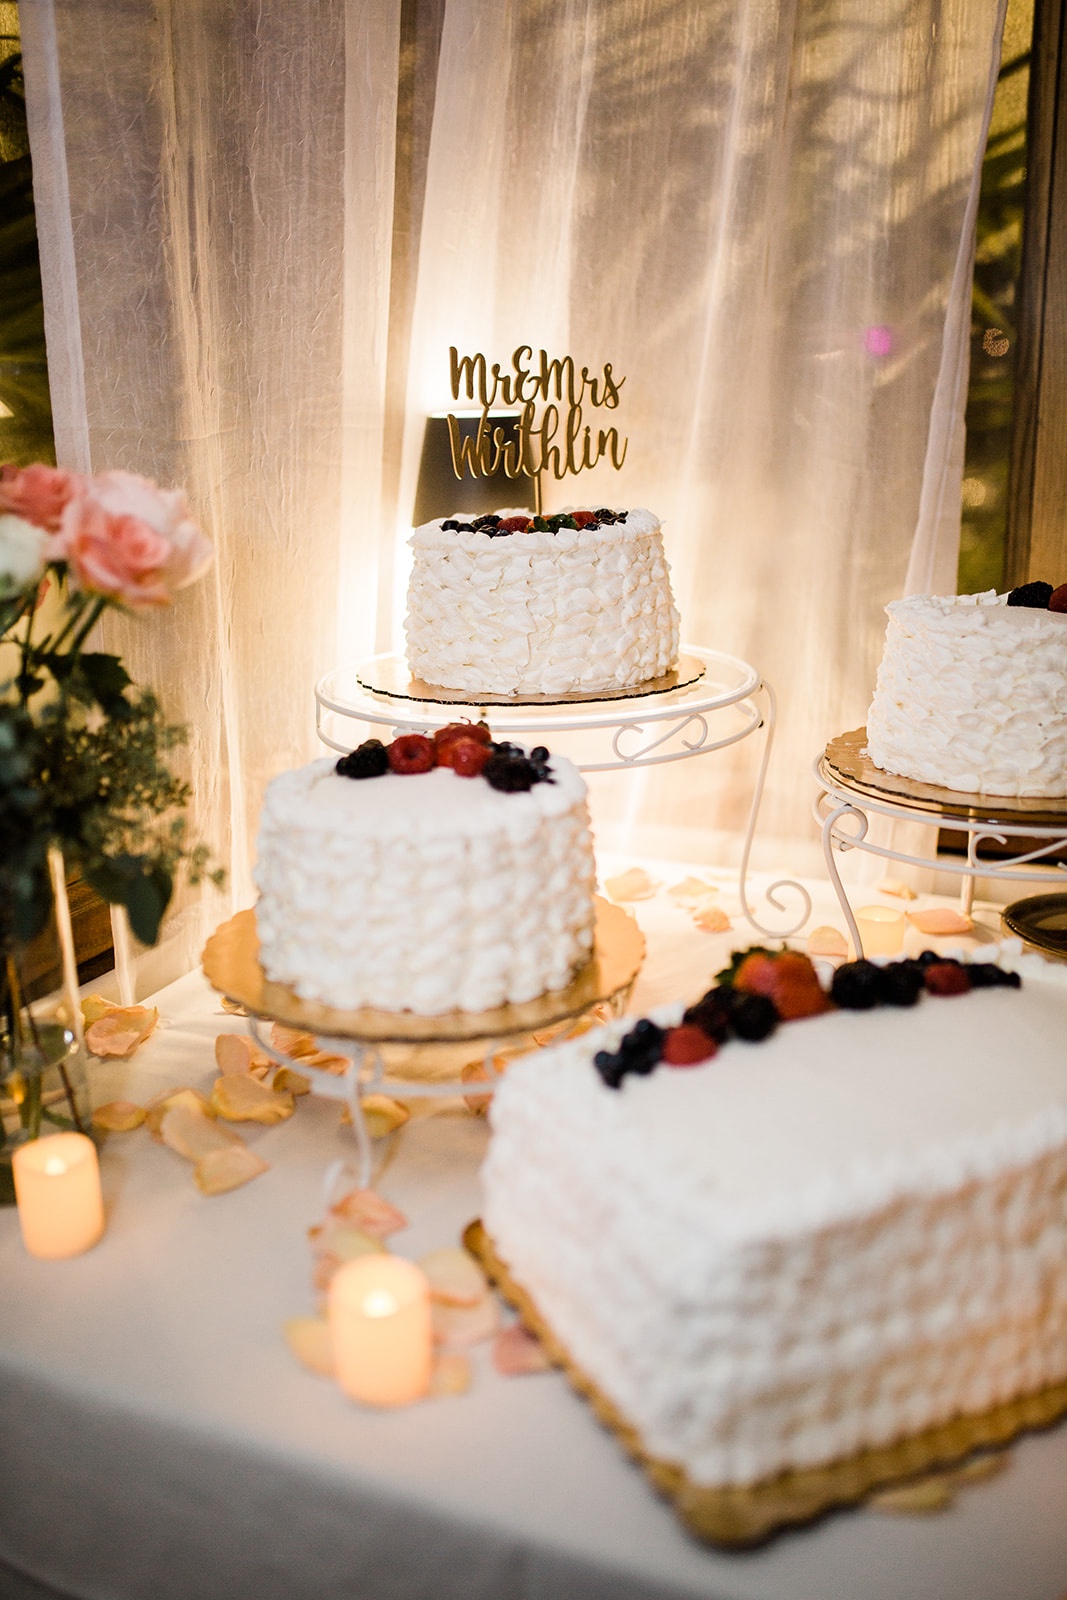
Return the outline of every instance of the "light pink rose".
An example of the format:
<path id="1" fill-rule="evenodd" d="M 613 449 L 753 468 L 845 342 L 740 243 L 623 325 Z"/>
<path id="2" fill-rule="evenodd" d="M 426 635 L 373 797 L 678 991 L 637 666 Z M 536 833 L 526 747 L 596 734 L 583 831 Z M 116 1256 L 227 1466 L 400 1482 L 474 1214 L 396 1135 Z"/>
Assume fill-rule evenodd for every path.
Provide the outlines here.
<path id="1" fill-rule="evenodd" d="M 183 493 L 179 490 L 162 490 L 149 480 L 123 471 L 108 471 L 91 478 L 64 508 L 53 558 L 67 560 L 73 582 L 80 588 L 106 595 L 134 608 L 169 604 L 175 592 L 200 576 L 212 562 L 212 546 L 191 516 Z"/>
<path id="2" fill-rule="evenodd" d="M 9 464 L 0 466 L 0 513 L 14 514 L 53 534 L 58 531 L 63 511 L 74 495 L 82 489 L 86 481 L 82 475 L 41 464 L 19 467 Z"/>

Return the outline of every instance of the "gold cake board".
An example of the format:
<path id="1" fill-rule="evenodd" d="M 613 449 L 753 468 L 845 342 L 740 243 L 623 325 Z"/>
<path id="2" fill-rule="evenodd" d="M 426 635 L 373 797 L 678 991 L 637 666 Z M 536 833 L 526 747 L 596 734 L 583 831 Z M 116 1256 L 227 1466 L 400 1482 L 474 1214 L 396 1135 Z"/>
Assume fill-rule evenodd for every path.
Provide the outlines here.
<path id="1" fill-rule="evenodd" d="M 756 1545 L 786 1526 L 808 1522 L 832 1509 L 859 1504 L 874 1492 L 958 1463 L 976 1451 L 1002 1447 L 1021 1432 L 1050 1426 L 1067 1413 L 1067 1382 L 1009 1401 L 981 1414 L 960 1416 L 907 1438 L 819 1467 L 789 1471 L 744 1487 L 713 1487 L 693 1482 L 681 1465 L 648 1454 L 635 1427 L 570 1356 L 542 1317 L 531 1296 L 513 1280 L 479 1219 L 464 1231 L 463 1242 L 544 1349 L 550 1360 L 564 1371 L 571 1384 L 641 1468 L 657 1490 L 670 1500 L 682 1523 L 701 1540 L 730 1549 Z"/>

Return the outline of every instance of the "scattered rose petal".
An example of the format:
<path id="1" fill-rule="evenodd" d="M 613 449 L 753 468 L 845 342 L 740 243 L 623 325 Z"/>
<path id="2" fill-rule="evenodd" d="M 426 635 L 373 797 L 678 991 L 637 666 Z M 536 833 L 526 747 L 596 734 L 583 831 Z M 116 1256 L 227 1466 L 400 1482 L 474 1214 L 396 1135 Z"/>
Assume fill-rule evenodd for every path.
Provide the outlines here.
<path id="1" fill-rule="evenodd" d="M 668 895 L 681 904 L 698 903 L 717 896 L 719 892 L 716 886 L 694 876 L 688 876 L 667 890 Z"/>
<path id="2" fill-rule="evenodd" d="M 432 1364 L 427 1396 L 431 1398 L 441 1398 L 454 1397 L 464 1393 L 469 1389 L 471 1382 L 471 1370 L 469 1360 L 460 1353 L 444 1353 L 435 1355 Z"/>
<path id="3" fill-rule="evenodd" d="M 385 1248 L 381 1240 L 362 1231 L 351 1225 L 331 1218 L 325 1224 L 308 1229 L 308 1236 L 314 1256 L 331 1255 L 340 1262 L 356 1259 L 366 1254 L 383 1253 Z"/>
<path id="4" fill-rule="evenodd" d="M 876 885 L 877 891 L 890 896 L 906 900 L 913 900 L 917 898 L 916 891 L 900 879 L 892 877 L 885 877 Z"/>
<path id="5" fill-rule="evenodd" d="M 494 1367 L 504 1376 L 518 1376 L 532 1374 L 548 1370 L 551 1364 L 540 1342 L 520 1323 L 516 1322 L 498 1332 L 494 1342 L 492 1356 Z"/>
<path id="6" fill-rule="evenodd" d="M 163 1092 L 152 1099 L 146 1107 L 146 1124 L 152 1137 L 158 1140 L 163 1119 L 169 1109 L 176 1105 L 182 1105 L 213 1118 L 215 1113 L 210 1107 L 206 1098 L 198 1091 L 190 1087 L 180 1087 Z"/>
<path id="7" fill-rule="evenodd" d="M 296 1097 L 304 1096 L 310 1092 L 311 1084 L 308 1078 L 292 1069 L 285 1067 L 280 1067 L 275 1072 L 272 1083 L 273 1090 L 277 1092 L 286 1091 Z"/>
<path id="8" fill-rule="evenodd" d="M 717 933 L 729 930 L 731 926 L 730 918 L 720 906 L 707 906 L 693 912 L 692 919 L 696 926 L 704 931 Z"/>
<path id="9" fill-rule="evenodd" d="M 632 868 L 603 882 L 605 890 L 612 899 L 618 902 L 641 900 L 652 898 L 657 890 L 657 885 L 642 868 Z"/>
<path id="10" fill-rule="evenodd" d="M 141 1106 L 128 1101 L 114 1101 L 98 1107 L 92 1112 L 92 1122 L 94 1127 L 103 1132 L 129 1132 L 141 1126 L 146 1122 L 146 1110 Z"/>
<path id="11" fill-rule="evenodd" d="M 431 1297 L 442 1304 L 469 1308 L 478 1304 L 486 1295 L 488 1287 L 485 1276 L 477 1262 L 464 1250 L 457 1246 L 440 1248 L 421 1257 L 418 1263 L 429 1281 Z"/>
<path id="12" fill-rule="evenodd" d="M 85 1043 L 91 1054 L 102 1057 L 129 1057 L 150 1036 L 158 1021 L 159 1013 L 155 1008 L 137 1007 L 120 1008 L 115 1007 L 91 1023 L 85 1032 Z"/>
<path id="13" fill-rule="evenodd" d="M 217 1115 L 229 1121 L 246 1121 L 269 1125 L 286 1120 L 292 1115 L 295 1108 L 293 1096 L 286 1091 L 278 1092 L 249 1076 L 223 1075 L 216 1079 L 211 1091 L 210 1104 Z"/>
<path id="14" fill-rule="evenodd" d="M 808 934 L 806 944 L 807 952 L 810 956 L 847 957 L 849 949 L 847 937 L 841 931 L 830 925 L 819 925 Z"/>
<path id="15" fill-rule="evenodd" d="M 352 1189 L 333 1204 L 330 1209 L 331 1216 L 349 1222 L 361 1231 L 375 1238 L 381 1239 L 408 1226 L 407 1218 L 386 1200 L 371 1189 Z"/>
<path id="16" fill-rule="evenodd" d="M 118 1009 L 117 1003 L 109 1000 L 98 994 L 92 994 L 81 999 L 81 1007 L 83 1024 L 86 1028 L 109 1012 Z"/>
<path id="17" fill-rule="evenodd" d="M 434 1341 L 439 1344 L 452 1347 L 463 1347 L 478 1343 L 493 1337 L 497 1331 L 500 1323 L 499 1307 L 494 1296 L 488 1293 L 476 1305 L 469 1307 L 447 1305 L 431 1299 L 431 1316 Z"/>
<path id="18" fill-rule="evenodd" d="M 246 1007 L 241 1003 L 222 995 L 220 1001 L 220 1005 L 222 1010 L 227 1013 L 239 1016 L 248 1016 Z"/>
<path id="19" fill-rule="evenodd" d="M 219 1073 L 226 1075 L 248 1074 L 253 1068 L 271 1068 L 272 1062 L 265 1053 L 257 1049 L 249 1036 L 235 1033 L 225 1033 L 217 1036 L 215 1043 L 215 1058 Z"/>
<path id="20" fill-rule="evenodd" d="M 290 1350 L 303 1367 L 317 1375 L 332 1379 L 335 1375 L 333 1353 L 328 1321 L 319 1317 L 295 1317 L 287 1320 L 283 1325 L 283 1332 Z"/>
<path id="21" fill-rule="evenodd" d="M 945 936 L 972 932 L 973 923 L 971 918 L 949 908 L 933 908 L 925 911 L 910 912 L 906 914 L 911 923 L 918 931 L 931 936 Z"/>
<path id="22" fill-rule="evenodd" d="M 160 1139 L 169 1148 L 189 1160 L 196 1162 L 210 1152 L 240 1143 L 239 1136 L 219 1123 L 199 1108 L 183 1103 L 175 1103 L 166 1110 L 160 1124 Z"/>
<path id="23" fill-rule="evenodd" d="M 231 1146 L 210 1151 L 196 1164 L 195 1179 L 200 1192 L 206 1196 L 212 1196 L 227 1192 L 248 1182 L 269 1169 L 269 1164 L 240 1141 Z"/>
<path id="24" fill-rule="evenodd" d="M 483 1083 L 491 1081 L 490 1076 L 482 1062 L 473 1062 L 463 1067 L 461 1074 L 462 1081 L 468 1083 Z M 463 1097 L 468 1109 L 477 1115 L 485 1115 L 487 1111 L 492 1097 L 488 1095 L 467 1094 Z"/>
<path id="25" fill-rule="evenodd" d="M 271 1043 L 276 1050 L 310 1067 L 340 1075 L 346 1071 L 351 1064 L 348 1057 L 321 1051 L 315 1035 L 276 1023 L 272 1026 Z"/>
<path id="26" fill-rule="evenodd" d="M 364 1097 L 361 1103 L 366 1127 L 371 1138 L 381 1138 L 396 1130 L 410 1119 L 409 1108 L 388 1096 L 373 1094 Z"/>

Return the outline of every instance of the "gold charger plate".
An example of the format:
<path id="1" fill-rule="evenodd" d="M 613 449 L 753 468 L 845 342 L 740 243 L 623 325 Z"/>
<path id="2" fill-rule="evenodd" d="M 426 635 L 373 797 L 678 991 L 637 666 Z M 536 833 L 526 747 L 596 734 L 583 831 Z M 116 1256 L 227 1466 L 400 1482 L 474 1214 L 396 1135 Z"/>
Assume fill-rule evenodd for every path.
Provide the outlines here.
<path id="1" fill-rule="evenodd" d="M 456 1011 L 434 1017 L 408 1012 L 391 1012 L 368 1007 L 344 1010 L 301 999 L 290 987 L 268 980 L 261 967 L 254 909 L 242 911 L 216 929 L 205 945 L 201 962 L 207 979 L 217 991 L 252 1014 L 323 1036 L 355 1039 L 368 1043 L 445 1044 L 506 1037 L 542 1030 L 580 1014 L 593 1006 L 627 998 L 645 956 L 645 938 L 635 920 L 621 908 L 595 896 L 594 952 L 566 987 L 525 1003 L 505 1005 L 478 1013 Z"/>
<path id="2" fill-rule="evenodd" d="M 1050 1426 L 1067 1413 L 1067 1382 L 1006 1403 L 980 1415 L 962 1416 L 913 1436 L 822 1467 L 790 1471 L 745 1487 L 711 1487 L 693 1482 L 679 1464 L 656 1458 L 645 1451 L 638 1431 L 575 1362 L 547 1325 L 530 1295 L 513 1280 L 479 1219 L 464 1230 L 463 1242 L 544 1349 L 654 1485 L 670 1501 L 683 1524 L 701 1540 L 730 1549 L 756 1545 L 786 1526 L 808 1522 L 832 1509 L 860 1503 L 872 1493 L 962 1461 L 976 1451 L 1001 1447 L 1021 1432 Z"/>
<path id="3" fill-rule="evenodd" d="M 831 775 L 843 786 L 867 797 L 900 801 L 914 808 L 948 816 L 976 817 L 994 823 L 998 821 L 1014 826 L 1021 821 L 1040 827 L 1067 826 L 1067 802 L 1057 804 L 1046 799 L 967 793 L 921 782 L 887 772 L 874 764 L 867 750 L 867 729 L 862 727 L 838 736 L 827 743 L 823 760 Z"/>
<path id="4" fill-rule="evenodd" d="M 405 661 L 399 657 L 375 657 L 356 671 L 356 682 L 365 690 L 384 697 L 428 703 L 477 707 L 567 706 L 667 694 L 674 690 L 690 687 L 701 680 L 705 673 L 705 665 L 697 658 L 683 654 L 679 658 L 677 667 L 668 673 L 632 687 L 561 695 L 515 695 L 492 694 L 472 695 L 461 690 L 431 684 L 410 675 Z"/>
<path id="5" fill-rule="evenodd" d="M 1002 910 L 1002 923 L 1007 930 L 1044 955 L 1067 962 L 1067 891 L 1027 897 L 1014 902 Z"/>

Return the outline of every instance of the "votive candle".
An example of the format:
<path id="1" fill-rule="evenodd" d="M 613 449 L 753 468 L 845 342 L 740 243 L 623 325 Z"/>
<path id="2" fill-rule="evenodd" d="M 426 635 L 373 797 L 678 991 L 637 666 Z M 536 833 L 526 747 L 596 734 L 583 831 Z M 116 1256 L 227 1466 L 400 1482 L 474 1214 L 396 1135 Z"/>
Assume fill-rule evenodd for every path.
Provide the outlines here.
<path id="1" fill-rule="evenodd" d="M 329 1325 L 337 1379 L 347 1396 L 364 1404 L 382 1407 L 401 1406 L 425 1395 L 430 1379 L 432 1341 L 429 1287 L 425 1274 L 408 1260 L 379 1253 L 352 1260 L 336 1270 L 329 1291 Z"/>
<path id="2" fill-rule="evenodd" d="M 28 1253 L 42 1259 L 63 1259 L 85 1252 L 100 1239 L 105 1225 L 97 1152 L 91 1139 L 78 1132 L 64 1132 L 38 1139 L 17 1148 L 12 1157 L 15 1192 L 22 1239 Z"/>
<path id="3" fill-rule="evenodd" d="M 856 910 L 855 916 L 865 956 L 880 955 L 892 955 L 900 952 L 903 947 L 906 928 L 906 918 L 904 913 L 887 907 L 871 905 Z"/>

